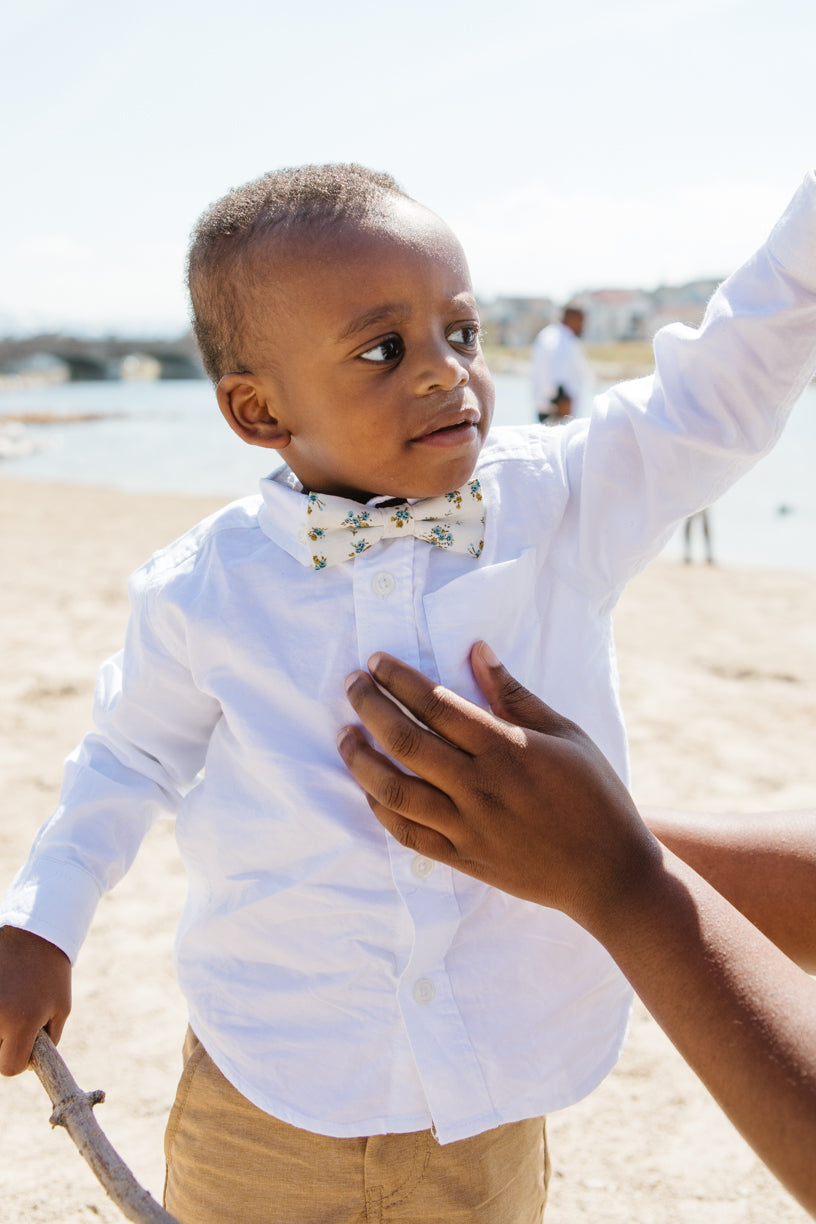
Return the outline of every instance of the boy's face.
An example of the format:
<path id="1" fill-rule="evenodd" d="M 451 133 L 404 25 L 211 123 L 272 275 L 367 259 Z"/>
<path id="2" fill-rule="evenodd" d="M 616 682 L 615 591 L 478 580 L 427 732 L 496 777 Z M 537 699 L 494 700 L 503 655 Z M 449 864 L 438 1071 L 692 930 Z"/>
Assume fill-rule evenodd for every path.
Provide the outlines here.
<path id="1" fill-rule="evenodd" d="M 366 226 L 345 222 L 330 234 L 298 237 L 296 249 L 283 252 L 273 238 L 268 251 L 268 292 L 262 282 L 254 297 L 253 376 L 267 413 L 283 432 L 281 441 L 259 443 L 278 446 L 306 489 L 365 500 L 376 494 L 419 498 L 448 492 L 470 479 L 492 419 L 494 388 L 479 343 L 478 318 L 465 257 L 455 237 L 437 217 L 414 202 L 396 200 L 383 219 Z"/>

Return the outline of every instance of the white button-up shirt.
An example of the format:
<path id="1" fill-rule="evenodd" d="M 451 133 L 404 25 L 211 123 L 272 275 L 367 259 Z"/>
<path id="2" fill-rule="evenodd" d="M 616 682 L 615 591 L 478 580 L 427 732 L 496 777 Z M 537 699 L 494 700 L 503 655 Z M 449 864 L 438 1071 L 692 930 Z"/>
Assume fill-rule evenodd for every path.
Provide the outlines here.
<path id="1" fill-rule="evenodd" d="M 764 249 L 717 292 L 700 333 L 677 325 L 658 335 L 656 377 L 621 385 L 598 401 L 592 418 L 555 431 L 535 427 L 494 432 L 477 467 L 487 510 L 484 552 L 476 562 L 409 538 L 387 540 L 350 562 L 314 571 L 299 512 L 304 500 L 282 471 L 262 482 L 261 495 L 232 504 L 153 557 L 132 579 L 132 616 L 123 652 L 102 667 L 96 694 L 97 728 L 67 762 L 61 803 L 6 898 L 0 920 L 31 929 L 75 957 L 100 895 L 125 872 L 148 826 L 159 814 L 173 812 L 190 888 L 177 939 L 177 968 L 193 1028 L 228 1079 L 262 1109 L 297 1126 L 337 1137 L 411 1130 L 433 1125 L 443 1142 L 567 1106 L 595 1087 L 618 1058 L 629 1011 L 630 989 L 604 950 L 568 918 L 504 894 L 399 846 L 378 824 L 335 750 L 336 731 L 353 718 L 342 682 L 376 650 L 387 650 L 475 701 L 479 699 L 467 660 L 474 639 L 486 638 L 520 680 L 587 729 L 625 777 L 625 743 L 617 696 L 610 613 L 626 580 L 656 552 L 679 519 L 710 503 L 769 447 L 816 366 L 816 180 L 810 175 Z"/>

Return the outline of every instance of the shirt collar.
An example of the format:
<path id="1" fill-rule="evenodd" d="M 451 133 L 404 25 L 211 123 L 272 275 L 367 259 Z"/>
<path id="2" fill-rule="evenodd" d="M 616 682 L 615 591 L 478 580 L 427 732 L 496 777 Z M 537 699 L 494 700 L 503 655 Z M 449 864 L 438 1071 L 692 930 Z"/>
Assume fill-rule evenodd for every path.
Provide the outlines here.
<path id="1" fill-rule="evenodd" d="M 284 463 L 259 482 L 263 503 L 259 516 L 259 524 L 265 535 L 303 565 L 313 568 L 313 545 L 307 538 L 304 510 L 305 489 L 297 476 Z M 364 504 L 372 506 L 395 500 L 388 495 L 375 495 Z M 408 504 L 413 504 L 422 499 L 407 498 Z"/>

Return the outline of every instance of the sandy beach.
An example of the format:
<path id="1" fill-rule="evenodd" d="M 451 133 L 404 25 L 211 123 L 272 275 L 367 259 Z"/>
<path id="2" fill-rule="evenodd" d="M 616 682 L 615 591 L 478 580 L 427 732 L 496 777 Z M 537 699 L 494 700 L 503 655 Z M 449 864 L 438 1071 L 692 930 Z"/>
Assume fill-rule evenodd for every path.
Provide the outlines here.
<path id="1" fill-rule="evenodd" d="M 616 614 L 623 700 L 630 732 L 634 790 L 637 801 L 720 811 L 814 806 L 816 795 L 812 750 L 816 711 L 816 577 L 658 562 L 631 584 Z M 0 478 L 3 662 L 0 672 L 0 886 L 5 886 L 55 802 L 64 757 L 88 726 L 97 664 L 120 644 L 127 613 L 125 578 L 143 559 L 218 505 L 217 500 L 138 495 L 16 481 Z M 547 1220 L 549 1224 L 792 1224 L 807 1220 L 736 1134 L 642 1008 L 637 1008 L 627 1049 L 618 1068 L 591 1098 L 549 1121 L 554 1172 Z M 178 1074 L 186 1014 L 172 975 L 171 946 L 184 885 L 169 823 L 151 833 L 129 877 L 102 904 L 75 973 L 75 1001 L 61 1049 L 82 1088 L 105 1088 L 108 1102 L 97 1110 L 100 1123 L 142 1183 L 160 1199 L 163 1175 L 162 1135 Z M 121 1220 L 64 1133 L 48 1127 L 49 1103 L 33 1072 L 0 1084 L 0 1221 L 10 1224 L 73 1224 Z"/>

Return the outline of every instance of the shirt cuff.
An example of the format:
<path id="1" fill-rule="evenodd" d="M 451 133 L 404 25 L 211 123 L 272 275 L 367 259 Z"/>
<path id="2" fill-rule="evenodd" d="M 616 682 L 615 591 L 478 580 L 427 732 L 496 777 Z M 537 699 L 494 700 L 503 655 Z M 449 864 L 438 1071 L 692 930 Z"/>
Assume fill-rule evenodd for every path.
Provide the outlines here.
<path id="1" fill-rule="evenodd" d="M 80 866 L 39 857 L 36 862 L 26 865 L 14 880 L 0 903 L 0 926 L 9 925 L 36 934 L 62 950 L 73 964 L 91 924 L 100 896 L 100 891 L 95 880 Z"/>
<path id="2" fill-rule="evenodd" d="M 816 171 L 809 171 L 784 212 L 772 230 L 768 240 L 768 249 L 775 260 L 798 282 L 805 285 L 816 285 Z"/>

